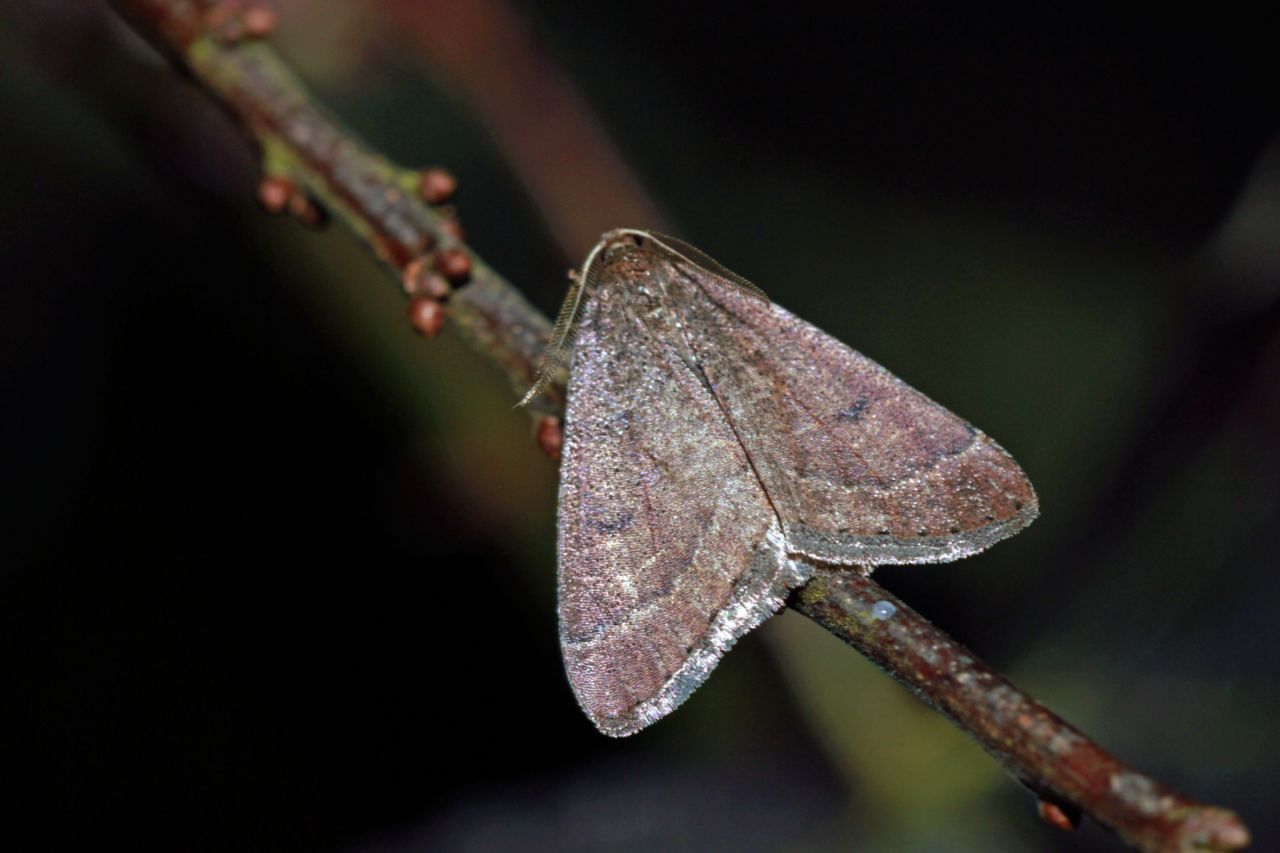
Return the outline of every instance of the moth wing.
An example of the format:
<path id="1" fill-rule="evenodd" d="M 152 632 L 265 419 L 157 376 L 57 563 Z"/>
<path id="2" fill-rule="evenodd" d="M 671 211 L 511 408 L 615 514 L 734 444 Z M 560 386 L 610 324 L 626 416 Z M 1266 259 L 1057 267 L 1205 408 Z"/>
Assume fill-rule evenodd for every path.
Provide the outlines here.
<path id="1" fill-rule="evenodd" d="M 653 336 L 625 310 L 596 315 L 601 303 L 592 302 L 582 320 L 569 383 L 559 499 L 558 539 L 560 636 L 568 678 L 582 708 L 602 732 L 616 737 L 634 733 L 673 710 L 701 683 L 733 642 L 777 611 L 789 590 L 806 580 L 809 568 L 788 558 L 779 522 L 718 404 L 676 342 Z M 614 292 L 614 305 L 626 297 Z"/>
<path id="2" fill-rule="evenodd" d="M 691 345 L 730 417 L 772 502 L 779 512 L 790 552 L 837 564 L 866 565 L 949 561 L 973 554 L 1019 531 L 1036 517 L 1039 505 L 1031 483 L 1012 457 L 989 437 L 869 359 L 777 305 L 752 299 L 693 269 L 689 285 L 685 328 Z"/>

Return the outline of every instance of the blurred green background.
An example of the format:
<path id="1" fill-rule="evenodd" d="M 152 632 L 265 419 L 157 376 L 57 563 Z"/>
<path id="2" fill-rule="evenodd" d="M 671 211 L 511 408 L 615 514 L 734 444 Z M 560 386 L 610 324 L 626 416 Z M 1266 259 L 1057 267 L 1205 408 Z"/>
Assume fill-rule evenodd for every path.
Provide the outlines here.
<path id="1" fill-rule="evenodd" d="M 89 849 L 114 843 L 182 850 L 1105 850 L 1119 845 L 1091 824 L 1067 835 L 1039 823 L 1032 798 L 961 734 L 807 619 L 785 613 L 742 642 L 684 708 L 624 742 L 600 737 L 576 708 L 560 667 L 554 619 L 554 465 L 539 453 L 503 379 L 447 335 L 428 343 L 410 334 L 397 287 L 341 228 L 311 233 L 254 207 L 255 162 L 225 117 L 98 4 L 0 3 L 0 321 L 6 490 L 10 495 L 0 561 L 7 848 Z M 616 209 L 659 209 L 670 228 L 992 435 L 1018 458 L 1039 490 L 1043 517 L 1017 538 L 958 565 L 880 570 L 880 581 L 1124 760 L 1195 797 L 1239 810 L 1263 850 L 1275 836 L 1280 663 L 1271 613 L 1280 602 L 1280 116 L 1272 49 L 1257 22 L 999 6 L 980 12 L 917 4 L 830 9 L 794 3 L 747 13 L 738 3 L 409 2 L 282 2 L 278 45 L 337 115 L 374 146 L 404 163 L 442 163 L 460 178 L 459 212 L 472 246 L 548 313 L 556 309 L 585 232 L 652 222 L 613 222 Z M 587 199 L 572 179 L 608 139 L 619 155 Z M 541 120 L 563 135 L 525 132 Z"/>

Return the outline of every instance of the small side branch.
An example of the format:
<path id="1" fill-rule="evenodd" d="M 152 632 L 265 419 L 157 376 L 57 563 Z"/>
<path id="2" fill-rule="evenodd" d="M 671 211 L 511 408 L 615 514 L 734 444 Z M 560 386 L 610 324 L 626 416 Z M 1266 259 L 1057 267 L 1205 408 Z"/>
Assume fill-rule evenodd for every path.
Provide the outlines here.
<path id="1" fill-rule="evenodd" d="M 518 394 L 533 382 L 551 325 L 516 289 L 467 248 L 447 203 L 453 179 L 441 170 L 416 171 L 399 167 L 367 148 L 323 110 L 275 52 L 261 40 L 275 23 L 270 11 L 243 0 L 110 0 L 112 6 L 224 107 L 261 153 L 263 176 L 258 198 L 267 210 L 290 212 L 306 224 L 318 224 L 326 213 L 349 227 L 379 257 L 409 298 L 410 319 L 419 330 L 433 335 L 446 317 L 465 342 L 505 373 Z M 1236 850 L 1248 846 L 1248 831 L 1232 812 L 1192 801 L 1121 764 L 1088 738 L 1018 690 L 888 592 L 855 572 L 823 572 L 793 596 L 792 606 L 849 643 L 975 738 L 1013 775 L 1041 798 L 1041 814 L 1053 824 L 1070 828 L 1084 812 L 1134 846 L 1151 851 Z M 564 394 L 562 378 L 529 407 L 538 420 L 538 441 L 555 456 Z"/>
<path id="2" fill-rule="evenodd" d="M 461 240 L 461 229 L 444 204 L 452 188 L 446 172 L 402 169 L 366 147 L 323 110 L 275 51 L 262 40 L 273 22 L 260 6 L 234 0 L 111 0 L 111 5 L 145 37 L 183 69 L 229 112 L 260 152 L 263 175 L 259 198 L 269 210 L 290 212 L 306 224 L 317 224 L 327 215 L 344 223 L 392 272 L 412 301 L 409 314 L 420 330 L 432 334 L 444 317 L 470 347 L 498 366 L 521 394 L 533 383 L 551 324 L 513 286 L 475 255 Z M 528 408 L 538 418 L 558 415 L 564 400 L 563 378 Z"/>

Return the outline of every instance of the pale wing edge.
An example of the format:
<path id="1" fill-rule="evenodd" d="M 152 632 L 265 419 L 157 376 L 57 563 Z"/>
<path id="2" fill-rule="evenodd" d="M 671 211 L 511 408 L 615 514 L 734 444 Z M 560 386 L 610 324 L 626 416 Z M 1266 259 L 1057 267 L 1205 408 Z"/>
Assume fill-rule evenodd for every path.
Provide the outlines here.
<path id="1" fill-rule="evenodd" d="M 786 543 L 776 519 L 764 539 L 769 547 L 759 552 L 753 567 L 737 582 L 730 602 L 716 614 L 698 647 L 670 677 L 656 695 L 638 704 L 625 713 L 611 717 L 588 716 L 603 734 L 618 738 L 634 734 L 674 711 L 707 679 L 725 653 L 743 636 L 766 621 L 781 609 L 791 590 L 806 583 L 812 576 L 813 567 L 788 557 Z M 569 643 L 561 626 L 561 643 Z"/>
<path id="2" fill-rule="evenodd" d="M 1027 496 L 1011 515 L 991 519 L 988 523 L 939 536 L 903 537 L 890 534 L 852 535 L 820 530 L 798 523 L 784 524 L 790 553 L 833 565 L 865 567 L 888 564 L 918 564 L 951 562 L 981 553 L 993 545 L 1018 533 L 1034 521 L 1039 515 L 1038 497 L 1026 474 L 1008 452 L 984 433 L 975 429 L 973 442 L 968 449 L 995 454 L 995 458 L 1008 462 L 1012 472 L 1026 489 Z"/>
<path id="3" fill-rule="evenodd" d="M 1038 507 L 1033 500 L 1008 518 L 960 533 L 937 537 L 903 538 L 890 535 L 878 536 L 846 536 L 818 531 L 803 525 L 790 525 L 788 529 L 788 549 L 792 554 L 827 564 L 863 568 L 891 564 L 918 564 L 951 562 L 980 553 L 993 545 L 1018 533 L 1038 517 Z"/>

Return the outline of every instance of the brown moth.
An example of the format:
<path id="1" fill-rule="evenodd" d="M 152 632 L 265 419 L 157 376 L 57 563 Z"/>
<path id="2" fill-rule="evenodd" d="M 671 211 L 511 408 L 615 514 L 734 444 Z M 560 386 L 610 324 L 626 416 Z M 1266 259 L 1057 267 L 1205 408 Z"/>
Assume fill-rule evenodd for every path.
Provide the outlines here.
<path id="1" fill-rule="evenodd" d="M 589 254 L 564 303 L 537 382 L 522 403 L 544 390 L 562 355 L 572 349 L 559 494 L 558 551 L 560 639 L 569 680 L 583 710 L 603 733 L 629 736 L 672 711 L 698 687 L 735 640 L 770 617 L 813 572 L 812 563 L 869 572 L 877 564 L 943 562 L 974 554 L 1026 527 L 1038 514 L 1037 496 L 1018 464 L 990 438 L 865 357 L 769 301 L 756 287 L 682 241 L 639 229 L 609 231 Z"/>

